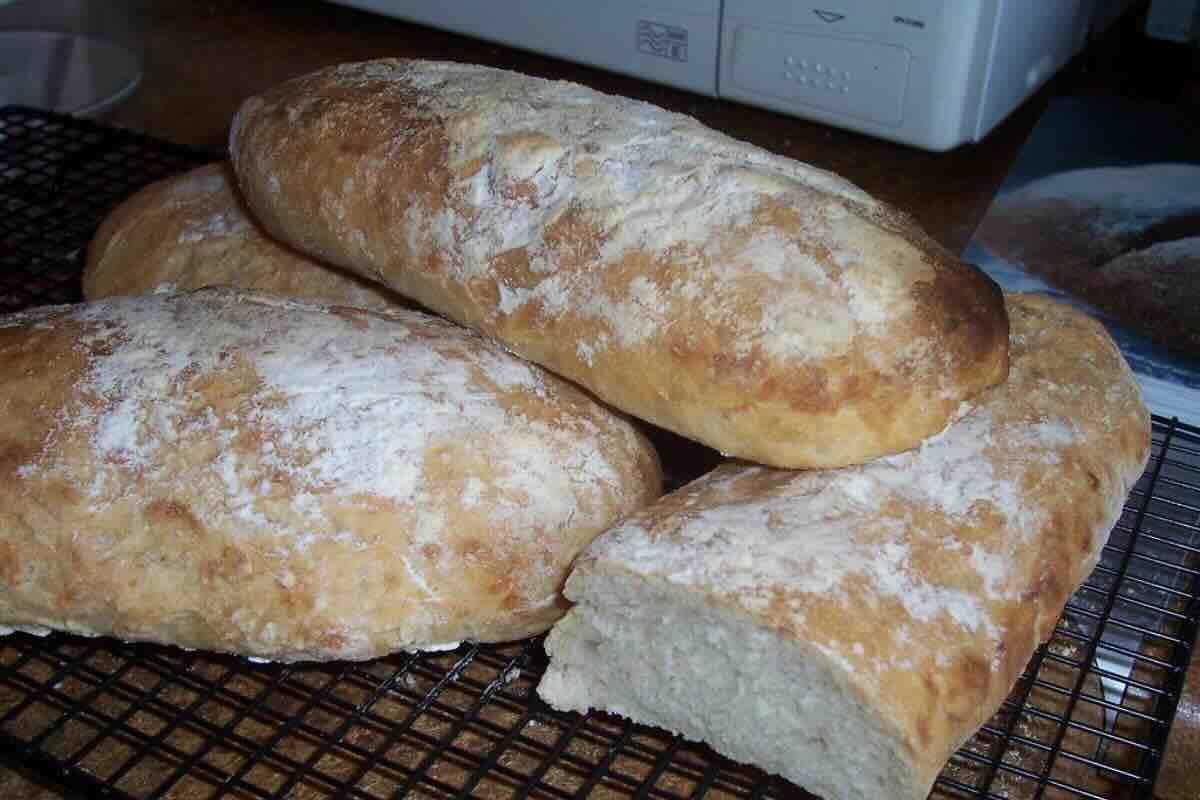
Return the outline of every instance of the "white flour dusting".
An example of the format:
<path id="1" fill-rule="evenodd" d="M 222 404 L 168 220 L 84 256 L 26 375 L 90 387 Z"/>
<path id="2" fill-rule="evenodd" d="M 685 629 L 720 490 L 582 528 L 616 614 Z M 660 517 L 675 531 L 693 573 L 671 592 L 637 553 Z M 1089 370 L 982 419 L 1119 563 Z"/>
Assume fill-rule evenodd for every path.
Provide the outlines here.
<path id="1" fill-rule="evenodd" d="M 1092 209 L 1086 221 L 1089 228 L 1099 237 L 1134 235 L 1163 220 L 1200 210 L 1200 165 L 1181 163 L 1161 163 L 1124 167 L 1088 168 L 1057 173 L 1029 184 L 1005 198 L 1003 202 L 1042 200 L 1067 202 Z"/>
<path id="2" fill-rule="evenodd" d="M 1041 509 L 1025 497 L 1026 468 L 1054 462 L 1058 451 L 1077 442 L 1081 434 L 1065 416 L 999 421 L 988 404 L 976 408 L 965 407 L 958 420 L 913 451 L 836 471 L 796 472 L 769 490 L 743 496 L 738 485 L 780 473 L 756 466 L 728 466 L 680 491 L 691 498 L 667 526 L 670 536 L 641 526 L 638 515 L 613 530 L 591 548 L 600 559 L 611 557 L 668 580 L 726 596 L 755 613 L 766 613 L 770 603 L 780 599 L 769 590 L 782 589 L 791 613 L 803 618 L 807 604 L 844 591 L 857 575 L 878 596 L 898 603 L 914 623 L 927 623 L 943 615 L 958 628 L 999 636 L 987 604 L 1016 598 L 1021 589 L 1012 583 L 1013 552 L 1046 524 Z M 935 584 L 927 576 L 927 570 L 914 562 L 919 547 L 927 559 L 931 550 L 961 562 L 975 585 Z M 995 529 L 1005 532 L 978 540 L 960 537 L 963 532 Z M 913 520 L 914 509 L 930 516 L 933 522 Z"/>
<path id="3" fill-rule="evenodd" d="M 220 237 L 230 237 L 252 230 L 252 225 L 248 217 L 235 210 L 212 213 L 206 217 L 194 220 L 185 230 L 181 231 L 178 238 L 180 243 L 185 244 L 200 242 Z"/>
<path id="4" fill-rule="evenodd" d="M 743 356 L 764 342 L 769 356 L 798 359 L 822 358 L 850 351 L 857 333 L 878 334 L 885 321 L 905 317 L 904 300 L 875 279 L 875 259 L 857 249 L 858 236 L 838 234 L 846 226 L 872 227 L 892 212 L 840 177 L 728 138 L 683 115 L 625 98 L 602 95 L 573 84 L 524 78 L 502 71 L 449 63 L 380 61 L 337 66 L 331 73 L 346 86 L 379 88 L 379 103 L 354 111 L 362 117 L 385 112 L 390 94 L 411 86 L 428 93 L 411 113 L 446 120 L 452 181 L 444 204 L 418 194 L 405 198 L 394 235 L 418 264 L 434 254 L 444 262 L 444 281 L 461 286 L 475 280 L 495 280 L 498 301 L 485 328 L 532 306 L 551 319 L 576 316 L 598 324 L 573 347 L 589 365 L 607 346 L 634 347 L 657 336 L 665 320 L 688 314 L 724 329 L 736 355 Z M 570 215 L 593 230 L 598 249 L 594 268 L 563 274 L 559 263 L 578 257 L 579 235 L 554 239 L 555 225 Z M 669 286 L 653 288 L 615 273 L 632 253 L 662 264 Z M 791 238 L 755 216 L 773 201 L 799 216 L 800 233 Z M 519 251 L 529 266 L 517 282 L 497 273 L 494 264 Z M 370 156 L 359 171 L 364 177 L 387 173 L 382 156 Z M 354 241 L 354 227 L 342 219 L 326 220 L 344 241 Z M 733 313 L 751 294 L 760 314 Z M 380 119 L 404 139 L 403 123 Z M 911 253 L 889 255 L 921 264 Z M 390 255 L 380 249 L 375 260 L 387 264 Z M 821 256 L 802 244 L 820 242 Z M 746 231 L 741 239 L 717 231 Z M 802 305 L 793 299 L 799 294 L 811 294 Z"/>
<path id="5" fill-rule="evenodd" d="M 413 546 L 442 540 L 447 517 L 436 508 L 446 488 L 424 471 L 432 447 L 489 442 L 502 434 L 511 445 L 489 456 L 497 482 L 489 487 L 473 474 L 464 479 L 460 500 L 469 506 L 493 490 L 504 495 L 495 514 L 498 527 L 513 530 L 565 523 L 572 516 L 600 512 L 601 502 L 576 508 L 580 487 L 594 480 L 603 491 L 620 486 L 616 465 L 595 448 L 599 423 L 583 416 L 554 425 L 505 408 L 498 398 L 511 391 L 545 399 L 554 397 L 539 369 L 485 346 L 470 333 L 423 315 L 401 313 L 390 319 L 362 312 L 349 319 L 299 303 L 229 290 L 208 290 L 187 295 L 156 294 L 65 309 L 65 320 L 81 323 L 87 332 L 78 345 L 92 355 L 80 392 L 90 400 L 59 421 L 51 442 L 69 433 L 87 435 L 98 465 L 94 481 L 80 487 L 98 511 L 123 500 L 119 490 L 134 476 L 166 490 L 185 481 L 197 499 L 192 510 L 202 524 L 253 533 L 278 533 L 302 523 L 293 546 L 303 549 L 315 539 L 350 536 L 328 513 L 327 499 L 343 504 L 361 498 L 417 509 Z M 172 449 L 212 446 L 215 455 L 194 474 L 173 474 L 179 457 Z M 202 384 L 215 379 L 250 382 L 216 398 L 228 407 L 213 408 Z M 45 455 L 21 467 L 22 477 L 63 467 Z M 202 486 L 211 486 L 215 496 L 205 497 Z"/>

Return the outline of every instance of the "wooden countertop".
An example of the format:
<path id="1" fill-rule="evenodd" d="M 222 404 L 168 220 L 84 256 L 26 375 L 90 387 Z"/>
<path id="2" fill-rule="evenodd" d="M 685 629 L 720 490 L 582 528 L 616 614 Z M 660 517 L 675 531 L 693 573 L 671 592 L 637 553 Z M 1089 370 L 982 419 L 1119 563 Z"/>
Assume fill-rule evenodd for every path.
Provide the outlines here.
<path id="1" fill-rule="evenodd" d="M 145 78 L 134 96 L 105 118 L 107 122 L 161 138 L 223 154 L 230 119 L 243 99 L 280 81 L 332 63 L 388 56 L 415 56 L 475 62 L 576 81 L 604 91 L 643 99 L 696 117 L 711 126 L 775 152 L 839 173 L 875 196 L 910 213 L 934 238 L 956 253 L 965 245 L 1050 96 L 1079 85 L 1079 74 L 1059 76 L 982 142 L 938 155 L 758 109 L 704 97 L 372 15 L 316 0 L 172 0 L 119 0 L 113 3 L 116 36 L 130 40 L 144 56 Z M 1192 764 L 1200 753 L 1200 720 L 1186 712 L 1176 723 L 1185 733 L 1172 737 L 1172 763 Z M 0 795 L 37 797 L 58 795 L 25 783 L 17 775 L 0 767 Z M 1162 798 L 1195 797 L 1195 790 L 1159 784 Z M 1197 667 L 1193 665 L 1188 698 L 1180 709 L 1197 707 Z M 1170 767 L 1163 772 L 1164 782 L 1176 780 Z"/>

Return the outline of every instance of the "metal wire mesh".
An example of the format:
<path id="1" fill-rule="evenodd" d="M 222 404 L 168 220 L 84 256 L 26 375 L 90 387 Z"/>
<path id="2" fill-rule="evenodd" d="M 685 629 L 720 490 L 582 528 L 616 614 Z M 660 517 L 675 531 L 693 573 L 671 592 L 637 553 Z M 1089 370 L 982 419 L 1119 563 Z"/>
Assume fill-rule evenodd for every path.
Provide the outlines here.
<path id="1" fill-rule="evenodd" d="M 42 639 L 18 633 L 0 639 L 0 759 L 72 796 L 119 798 L 651 797 L 806 797 L 802 790 L 666 733 L 603 714 L 560 714 L 539 701 L 534 691 L 546 661 L 539 640 L 426 654 L 399 654 L 367 663 L 274 665 L 211 654 L 53 634 Z M 1131 494 L 1098 568 L 1069 604 L 1050 642 L 1038 651 L 1001 711 L 952 758 L 932 792 L 938 798 L 1149 798 L 1200 617 L 1200 429 L 1155 418 L 1151 464 Z M 207 155 L 98 125 L 26 109 L 0 108 L 0 314 L 39 304 L 77 301 L 82 257 L 95 226 L 115 204 L 141 186 L 209 159 Z M 708 464 L 667 464 L 677 480 Z"/>

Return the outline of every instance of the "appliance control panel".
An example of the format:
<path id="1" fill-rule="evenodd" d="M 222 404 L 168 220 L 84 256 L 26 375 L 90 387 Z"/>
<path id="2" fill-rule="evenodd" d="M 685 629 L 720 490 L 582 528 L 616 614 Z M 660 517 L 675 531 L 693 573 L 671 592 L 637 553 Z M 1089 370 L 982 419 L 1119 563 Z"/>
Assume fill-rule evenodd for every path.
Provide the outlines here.
<path id="1" fill-rule="evenodd" d="M 824 36 L 810 33 L 740 25 L 735 29 L 732 50 L 735 56 L 730 73 L 734 86 L 747 93 L 771 95 L 781 100 L 818 107 L 894 126 L 901 122 L 912 57 L 910 52 L 903 47 L 871 41 Z"/>
<path id="2" fill-rule="evenodd" d="M 331 0 L 337 2 L 570 60 L 709 95 L 757 106 L 933 150 L 979 140 L 1051 76 L 1082 46 L 1099 0 L 639 0 L 571 1 L 505 0 L 500 12 L 494 0 Z"/>
<path id="3" fill-rule="evenodd" d="M 721 96 L 798 112 L 821 111 L 886 127 L 899 127 L 904 123 L 914 71 L 927 68 L 941 32 L 942 0 L 819 0 L 797 3 L 768 0 L 726 0 Z"/>

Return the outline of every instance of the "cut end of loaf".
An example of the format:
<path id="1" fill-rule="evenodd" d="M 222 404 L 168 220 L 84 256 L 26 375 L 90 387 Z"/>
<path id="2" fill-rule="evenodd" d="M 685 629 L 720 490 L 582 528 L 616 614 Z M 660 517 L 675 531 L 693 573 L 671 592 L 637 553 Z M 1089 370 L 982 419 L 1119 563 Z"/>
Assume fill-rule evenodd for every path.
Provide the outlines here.
<path id="1" fill-rule="evenodd" d="M 839 668 L 815 648 L 781 640 L 770 628 L 749 624 L 737 614 L 664 582 L 620 570 L 593 567 L 571 577 L 567 593 L 578 603 L 551 632 L 545 644 L 552 662 L 538 688 L 539 696 L 558 709 L 586 712 L 589 708 L 606 710 L 707 743 L 734 760 L 755 764 L 829 800 L 868 800 L 925 797 L 933 779 L 916 775 L 906 762 L 902 745 L 887 732 L 889 727 L 838 677 Z"/>

